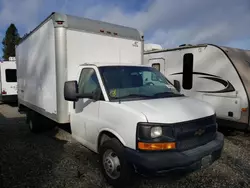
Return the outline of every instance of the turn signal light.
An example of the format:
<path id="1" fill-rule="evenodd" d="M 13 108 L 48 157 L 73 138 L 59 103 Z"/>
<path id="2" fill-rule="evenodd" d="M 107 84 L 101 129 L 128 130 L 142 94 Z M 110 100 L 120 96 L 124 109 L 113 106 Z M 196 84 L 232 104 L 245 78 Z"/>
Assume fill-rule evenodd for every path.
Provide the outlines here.
<path id="1" fill-rule="evenodd" d="M 138 142 L 138 148 L 141 150 L 169 150 L 174 149 L 176 148 L 176 144 L 175 142 L 159 143 L 150 143 Z"/>
<path id="2" fill-rule="evenodd" d="M 247 112 L 247 108 L 242 108 L 241 111 L 243 112 Z"/>

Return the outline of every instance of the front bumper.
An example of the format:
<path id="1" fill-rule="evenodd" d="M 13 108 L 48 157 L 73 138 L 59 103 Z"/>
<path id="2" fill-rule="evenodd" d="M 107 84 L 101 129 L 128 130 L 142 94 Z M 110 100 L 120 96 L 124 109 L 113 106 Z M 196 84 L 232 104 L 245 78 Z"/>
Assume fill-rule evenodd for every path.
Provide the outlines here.
<path id="1" fill-rule="evenodd" d="M 217 131 L 215 140 L 212 141 L 204 145 L 188 150 L 180 152 L 176 151 L 152 152 L 142 152 L 126 148 L 126 156 L 129 162 L 134 165 L 136 169 L 140 174 L 147 175 L 157 175 L 164 174 L 169 172 L 173 173 L 174 172 L 190 172 L 201 169 L 203 166 L 205 164 L 209 166 L 215 161 L 220 158 L 223 149 L 224 143 L 224 135 L 218 132 Z M 204 163 L 203 160 L 207 156 L 211 156 L 209 162 Z"/>

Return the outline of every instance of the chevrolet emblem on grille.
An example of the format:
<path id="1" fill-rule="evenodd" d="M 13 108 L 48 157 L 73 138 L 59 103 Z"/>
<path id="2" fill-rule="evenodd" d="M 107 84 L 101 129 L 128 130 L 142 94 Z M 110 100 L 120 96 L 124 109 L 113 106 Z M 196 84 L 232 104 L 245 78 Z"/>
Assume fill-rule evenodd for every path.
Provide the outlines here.
<path id="1" fill-rule="evenodd" d="M 204 134 L 205 130 L 203 129 L 198 129 L 195 133 L 194 135 L 198 136 L 202 136 L 200 135 Z"/>

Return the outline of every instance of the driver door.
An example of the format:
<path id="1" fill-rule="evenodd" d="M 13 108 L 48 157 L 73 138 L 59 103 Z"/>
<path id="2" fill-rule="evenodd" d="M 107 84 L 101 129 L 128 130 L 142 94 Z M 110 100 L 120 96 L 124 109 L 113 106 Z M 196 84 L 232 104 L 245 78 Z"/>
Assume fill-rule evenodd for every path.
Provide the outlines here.
<path id="1" fill-rule="evenodd" d="M 98 130 L 97 126 L 100 125 L 99 120 L 99 116 L 98 111 L 99 113 L 100 102 L 105 100 L 104 99 L 102 92 L 101 95 L 100 100 L 94 101 L 93 99 L 89 98 L 81 98 L 74 104 L 75 108 L 74 111 L 76 112 L 71 114 L 71 122 L 72 136 L 81 143 L 90 149 L 95 151 L 96 149 L 96 144 L 97 140 L 96 139 L 98 134 Z M 94 67 L 86 67 L 81 70 L 78 82 L 78 86 L 79 94 L 81 95 L 89 93 L 93 93 L 95 90 L 100 88 L 99 80 L 97 76 L 97 69 Z"/>

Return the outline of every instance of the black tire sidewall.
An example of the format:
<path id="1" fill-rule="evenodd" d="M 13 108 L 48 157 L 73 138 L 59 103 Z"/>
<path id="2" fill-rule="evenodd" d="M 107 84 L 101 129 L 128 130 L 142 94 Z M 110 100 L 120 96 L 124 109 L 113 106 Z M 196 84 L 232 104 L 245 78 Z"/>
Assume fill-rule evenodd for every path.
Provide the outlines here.
<path id="1" fill-rule="evenodd" d="M 127 161 L 125 157 L 124 152 L 125 151 L 124 147 L 117 139 L 113 138 L 112 139 L 105 141 L 100 147 L 100 151 L 99 149 L 101 168 L 102 172 L 104 176 L 108 183 L 115 187 L 120 187 L 120 188 L 129 186 L 130 188 L 134 183 L 135 174 L 132 167 Z M 120 161 L 121 169 L 120 173 L 120 177 L 116 179 L 113 179 L 111 178 L 107 175 L 103 165 L 103 156 L 106 150 L 107 150 L 110 149 L 114 151 L 118 157 Z"/>
<path id="2" fill-rule="evenodd" d="M 41 124 L 42 124 L 40 119 L 38 115 L 36 114 L 34 113 L 36 112 L 29 112 L 27 117 L 27 121 L 30 131 L 34 133 L 38 133 L 41 132 Z M 30 123 L 32 123 L 32 130 L 30 127 Z"/>

